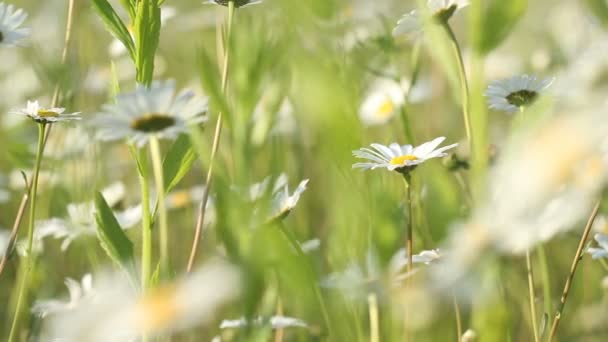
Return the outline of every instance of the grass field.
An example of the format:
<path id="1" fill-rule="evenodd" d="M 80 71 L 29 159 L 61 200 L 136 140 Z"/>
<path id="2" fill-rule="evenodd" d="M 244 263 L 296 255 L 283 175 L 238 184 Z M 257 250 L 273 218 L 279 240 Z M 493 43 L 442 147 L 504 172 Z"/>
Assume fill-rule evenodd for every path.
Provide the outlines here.
<path id="1" fill-rule="evenodd" d="M 119 0 L 5 0 L 0 3 L 0 335 L 1 341 L 372 341 L 605 341 L 608 337 L 608 203 L 604 200 L 608 181 L 608 59 L 608 2 L 604 0 L 417 0 Z"/>

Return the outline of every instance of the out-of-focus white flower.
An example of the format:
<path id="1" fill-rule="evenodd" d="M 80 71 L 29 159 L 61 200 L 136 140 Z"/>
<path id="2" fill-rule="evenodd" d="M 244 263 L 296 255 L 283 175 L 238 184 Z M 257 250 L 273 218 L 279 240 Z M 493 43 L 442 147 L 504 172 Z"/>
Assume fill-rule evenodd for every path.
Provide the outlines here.
<path id="1" fill-rule="evenodd" d="M 114 38 L 110 44 L 108 50 L 111 57 L 118 57 L 123 55 L 127 53 L 127 49 L 121 41 L 115 38 Z M 165 25 L 167 21 L 176 16 L 177 11 L 174 7 L 170 6 L 161 6 L 161 26 Z M 133 39 L 133 34 L 129 29 L 129 32 Z"/>
<path id="2" fill-rule="evenodd" d="M 597 259 L 604 258 L 608 257 L 608 235 L 597 233 L 599 234 L 595 234 L 594 238 L 597 243 L 599 248 L 590 247 L 587 249 L 587 253 L 591 255 L 593 259 Z"/>
<path id="3" fill-rule="evenodd" d="M 188 189 L 175 190 L 166 195 L 166 204 L 168 209 L 179 209 L 194 205 L 198 205 L 202 200 L 205 187 L 201 185 L 199 186 L 195 186 Z M 214 224 L 216 220 L 216 213 L 213 198 L 208 198 L 204 224 L 206 226 Z"/>
<path id="4" fill-rule="evenodd" d="M 310 239 L 299 244 L 301 248 L 304 253 L 308 253 L 313 251 L 319 249 L 321 245 L 321 241 L 318 239 Z"/>
<path id="5" fill-rule="evenodd" d="M 263 2 L 263 0 L 207 0 L 203 3 L 208 4 L 214 4 L 223 6 L 227 6 L 230 1 L 234 2 L 235 7 L 243 7 L 256 4 Z"/>
<path id="6" fill-rule="evenodd" d="M 9 232 L 4 230 L 0 230 L 0 257 L 1 259 L 4 255 L 8 246 L 10 238 L 10 234 Z"/>
<path id="7" fill-rule="evenodd" d="M 35 239 L 40 240 L 50 236 L 56 239 L 62 239 L 61 249 L 65 251 L 74 240 L 80 236 L 96 234 L 95 209 L 93 202 L 87 202 L 83 203 L 71 203 L 67 205 L 68 218 L 53 218 L 37 222 L 36 224 Z M 142 215 L 142 210 L 141 205 L 136 205 L 125 210 L 115 213 L 117 221 L 123 229 L 128 229 L 140 222 Z M 123 198 L 125 191 L 123 183 L 116 183 L 101 191 L 109 206 L 113 206 Z"/>
<path id="8" fill-rule="evenodd" d="M 477 333 L 473 330 L 471 329 L 467 329 L 462 336 L 461 341 L 464 342 L 476 342 L 478 337 Z"/>
<path id="9" fill-rule="evenodd" d="M 191 274 L 175 283 L 151 290 L 141 297 L 124 276 L 113 275 L 104 277 L 96 277 L 95 296 L 80 301 L 79 305 L 67 312 L 60 313 L 48 317 L 42 336 L 42 340 L 59 339 L 70 342 L 86 341 L 91 342 L 128 341 L 136 339 L 141 333 L 151 337 L 162 335 L 166 336 L 178 331 L 209 322 L 222 305 L 238 297 L 242 286 L 239 271 L 224 261 L 214 260 L 207 263 Z"/>
<path id="10" fill-rule="evenodd" d="M 85 274 L 80 283 L 72 278 L 65 278 L 65 284 L 69 292 L 69 301 L 57 300 L 39 300 L 35 302 L 32 311 L 42 317 L 49 315 L 66 312 L 76 308 L 80 303 L 81 301 L 86 300 L 94 296 L 94 291 L 92 281 L 92 274 Z"/>
<path id="11" fill-rule="evenodd" d="M 400 83 L 386 79 L 374 81 L 359 109 L 359 117 L 364 124 L 369 126 L 376 125 L 380 125 L 386 123 L 396 115 L 405 101 L 405 91 Z"/>
<path id="12" fill-rule="evenodd" d="M 608 234 L 608 219 L 605 215 L 599 214 L 596 217 L 592 227 L 592 231 L 603 234 Z"/>
<path id="13" fill-rule="evenodd" d="M 276 178 L 270 193 L 272 199 L 269 217 L 272 219 L 284 217 L 294 209 L 298 202 L 302 193 L 305 191 L 309 180 L 307 179 L 300 182 L 295 190 L 290 194 L 288 183 L 288 179 L 287 174 L 283 173 Z M 256 183 L 249 188 L 249 197 L 251 201 L 256 201 L 267 195 L 269 191 L 270 181 L 270 177 L 266 177 L 262 182 Z"/>
<path id="14" fill-rule="evenodd" d="M 7 5 L 3 2 L 0 2 L 0 46 L 6 46 L 10 47 L 14 46 L 21 45 L 23 40 L 30 34 L 30 29 L 26 28 L 20 27 L 28 16 L 26 12 L 21 9 L 15 9 L 13 5 Z"/>
<path id="15" fill-rule="evenodd" d="M 243 328 L 252 325 L 256 326 L 260 326 L 269 325 L 273 329 L 298 328 L 307 328 L 308 326 L 304 321 L 296 318 L 283 316 L 273 316 L 267 319 L 261 317 L 257 317 L 249 321 L 244 318 L 233 320 L 223 320 L 220 325 L 220 329 L 232 329 Z"/>
<path id="16" fill-rule="evenodd" d="M 400 145 L 394 142 L 388 146 L 375 143 L 370 145 L 373 148 L 362 148 L 352 152 L 355 157 L 368 160 L 368 162 L 355 163 L 352 168 L 360 168 L 364 170 L 380 168 L 385 168 L 391 171 L 397 171 L 402 173 L 411 171 L 417 166 L 425 162 L 430 159 L 443 157 L 447 155 L 446 151 L 459 145 L 455 144 L 437 148 L 445 139 L 445 137 L 439 137 L 416 147 L 409 145 Z"/>
<path id="17" fill-rule="evenodd" d="M 601 191 L 608 182 L 608 124 L 602 117 L 604 111 L 594 108 L 593 112 L 580 112 L 575 115 L 556 115 L 547 117 L 514 135 L 504 148 L 489 175 L 488 192 L 465 224 L 454 226 L 452 235 L 444 251 L 449 257 L 441 260 L 438 264 L 435 283 L 449 288 L 454 285 L 476 285 L 465 280 L 490 251 L 512 254 L 521 254 L 535 245 L 548 240 L 563 232 L 570 230 L 589 215 Z"/>
<path id="18" fill-rule="evenodd" d="M 26 187 L 23 176 L 21 172 L 23 172 L 26 174 L 28 181 L 31 181 L 33 176 L 33 170 L 12 170 L 8 176 L 8 185 L 11 190 L 24 190 Z M 39 174 L 38 183 L 38 190 L 51 187 L 58 183 L 59 179 L 56 173 L 45 170 L 40 170 Z"/>
<path id="19" fill-rule="evenodd" d="M 520 76 L 515 76 L 511 78 L 492 82 L 488 87 L 485 94 L 491 109 L 512 113 L 529 106 L 539 97 L 543 91 L 549 87 L 555 78 L 538 79 L 536 76 L 522 75 Z"/>
<path id="20" fill-rule="evenodd" d="M 97 131 L 97 139 L 104 141 L 127 139 L 131 140 L 136 146 L 143 147 L 152 135 L 162 139 L 174 139 L 181 133 L 187 132 L 188 125 L 201 123 L 207 121 L 207 99 L 196 97 L 193 92 L 186 90 L 176 95 L 175 82 L 170 80 L 165 82 L 154 82 L 149 89 L 139 85 L 135 91 L 118 95 L 115 103 L 104 104 L 103 111 L 93 120 L 92 125 Z"/>
<path id="21" fill-rule="evenodd" d="M 451 18 L 454 13 L 469 5 L 469 0 L 428 0 L 427 5 L 433 19 L 446 22 Z M 408 36 L 412 38 L 419 37 L 423 29 L 422 19 L 418 10 L 412 10 L 401 17 L 393 31 L 393 36 Z"/>
<path id="22" fill-rule="evenodd" d="M 70 127 L 65 127 L 53 128 L 54 134 L 48 136 L 44 152 L 45 157 L 50 157 L 59 160 L 64 160 L 80 156 L 87 148 L 91 148 L 92 142 L 92 138 L 86 130 L 80 126 Z"/>
<path id="23" fill-rule="evenodd" d="M 17 114 L 26 116 L 30 118 L 36 122 L 45 124 L 58 122 L 78 120 L 82 118 L 79 116 L 80 112 L 70 113 L 64 113 L 65 109 L 63 108 L 47 108 L 41 107 L 37 101 L 28 101 L 26 108 L 20 109 L 21 110 L 12 111 L 11 114 Z"/>

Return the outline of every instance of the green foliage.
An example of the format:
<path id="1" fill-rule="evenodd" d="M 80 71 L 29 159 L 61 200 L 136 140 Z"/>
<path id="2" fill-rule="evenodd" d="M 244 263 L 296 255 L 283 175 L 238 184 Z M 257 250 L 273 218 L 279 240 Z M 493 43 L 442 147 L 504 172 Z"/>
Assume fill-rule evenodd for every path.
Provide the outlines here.
<path id="1" fill-rule="evenodd" d="M 604 27 L 608 29 L 608 1 L 604 0 L 585 0 L 585 4 L 591 9 L 592 13 L 596 16 Z"/>
<path id="2" fill-rule="evenodd" d="M 95 195 L 95 204 L 96 212 L 95 217 L 97 224 L 97 235 L 103 248 L 112 260 L 126 270 L 131 270 L 134 253 L 132 243 L 126 235 L 117 220 L 114 214 L 101 193 L 97 192 Z"/>
<path id="3" fill-rule="evenodd" d="M 134 25 L 134 32 L 136 44 L 135 65 L 136 63 L 137 74 L 136 78 L 139 84 L 143 84 L 148 86 L 152 83 L 154 70 L 154 60 L 159 41 L 161 24 L 160 15 L 160 7 L 157 0 L 142 0 L 137 3 L 135 20 Z"/>
<path id="4" fill-rule="evenodd" d="M 477 50 L 483 54 L 489 53 L 503 42 L 526 11 L 528 4 L 528 0 L 512 0 L 508 1 L 500 0 L 492 0 L 489 4 L 482 18 L 482 29 L 479 34 L 480 40 L 476 44 Z"/>
<path id="5" fill-rule="evenodd" d="M 193 149 L 188 135 L 180 135 L 176 141 L 172 145 L 167 153 L 163 162 L 163 171 L 165 188 L 165 192 L 170 192 L 181 180 L 191 168 L 197 157 L 197 156 Z"/>
<path id="6" fill-rule="evenodd" d="M 108 31 L 124 44 L 132 58 L 135 59 L 136 53 L 134 42 L 126 26 L 107 0 L 93 0 L 93 7 L 99 16 L 103 21 Z"/>

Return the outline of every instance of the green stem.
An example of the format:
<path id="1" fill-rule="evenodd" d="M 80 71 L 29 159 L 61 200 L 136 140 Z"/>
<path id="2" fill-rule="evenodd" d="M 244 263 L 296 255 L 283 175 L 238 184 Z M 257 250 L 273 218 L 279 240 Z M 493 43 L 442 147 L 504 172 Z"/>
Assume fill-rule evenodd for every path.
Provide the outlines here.
<path id="1" fill-rule="evenodd" d="M 154 135 L 150 140 L 150 149 L 155 183 L 158 199 L 159 238 L 160 244 L 160 273 L 165 276 L 169 270 L 170 263 L 169 256 L 169 241 L 167 213 L 165 198 L 165 191 L 161 152 L 158 138 Z"/>
<path id="2" fill-rule="evenodd" d="M 40 167 L 44 148 L 44 142 L 46 123 L 38 123 L 38 142 L 34 173 L 32 181 L 30 197 L 31 198 L 29 215 L 28 238 L 25 259 L 20 267 L 25 267 L 22 280 L 19 285 L 17 302 L 8 340 L 10 342 L 14 341 L 17 332 L 20 319 L 20 313 L 26 301 L 26 289 L 29 285 L 29 277 L 34 265 L 34 258 L 32 248 L 33 244 L 35 223 L 36 199 Z"/>
<path id="3" fill-rule="evenodd" d="M 142 207 L 142 234 L 141 267 L 141 284 L 142 292 L 146 292 L 150 287 L 152 263 L 152 233 L 150 207 L 149 205 L 150 201 L 149 185 L 148 166 L 147 154 L 144 149 L 144 153 L 139 153 L 139 163 L 141 168 L 139 176 L 140 184 Z"/>
<path id="4" fill-rule="evenodd" d="M 529 302 L 532 325 L 534 337 L 534 342 L 539 342 L 539 333 L 537 323 L 537 319 L 535 302 L 534 285 L 533 272 L 531 262 L 530 254 L 529 250 L 526 250 L 526 264 L 528 285 L 529 295 Z"/>
<path id="5" fill-rule="evenodd" d="M 540 273 L 542 281 L 542 285 L 544 301 L 544 308 L 545 314 L 549 315 L 552 311 L 552 299 L 551 282 L 548 264 L 546 255 L 545 250 L 542 244 L 539 244 L 536 249 L 538 255 L 538 259 L 540 268 Z"/>
<path id="6" fill-rule="evenodd" d="M 408 258 L 407 263 L 407 273 L 411 272 L 413 268 L 413 212 L 412 189 L 413 186 L 411 176 L 409 173 L 405 173 L 404 176 L 406 199 L 408 210 L 408 214 L 406 230 L 407 237 L 406 246 L 406 253 Z"/>
<path id="7" fill-rule="evenodd" d="M 458 71 L 459 75 L 461 92 L 462 102 L 463 121 L 464 121 L 466 135 L 469 146 L 472 146 L 470 117 L 469 108 L 469 90 L 465 67 L 464 62 L 459 44 L 453 31 L 447 21 L 443 23 L 443 25 L 449 37 L 452 44 L 451 44 L 458 61 Z"/>

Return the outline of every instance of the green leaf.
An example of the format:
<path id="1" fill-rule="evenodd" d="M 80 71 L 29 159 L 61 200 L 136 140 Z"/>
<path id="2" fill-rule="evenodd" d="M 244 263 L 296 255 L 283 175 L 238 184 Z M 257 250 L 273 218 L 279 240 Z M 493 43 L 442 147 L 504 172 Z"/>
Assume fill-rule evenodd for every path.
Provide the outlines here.
<path id="1" fill-rule="evenodd" d="M 528 3 L 528 0 L 512 0 L 508 1 L 500 0 L 493 0 L 488 6 L 482 18 L 482 27 L 480 36 L 480 40 L 477 44 L 477 48 L 479 52 L 486 54 L 490 52 L 502 43 L 512 30 L 516 24 L 526 11 Z"/>
<path id="2" fill-rule="evenodd" d="M 608 0 L 585 0 L 586 4 L 593 13 L 600 21 L 602 25 L 606 28 L 608 28 Z"/>
<path id="3" fill-rule="evenodd" d="M 135 18 L 135 12 L 136 4 L 136 0 L 120 0 L 120 1 L 123 6 L 127 11 L 129 14 L 130 19 L 133 21 Z"/>
<path id="4" fill-rule="evenodd" d="M 160 8 L 157 0 L 140 0 L 137 5 L 134 29 L 136 44 L 136 57 L 137 81 L 142 84 L 148 86 L 153 82 L 154 60 L 159 41 L 161 23 L 160 16 Z"/>
<path id="5" fill-rule="evenodd" d="M 202 87 L 209 98 L 212 106 L 216 107 L 222 114 L 223 112 L 227 122 L 231 127 L 231 119 L 229 113 L 229 107 L 222 90 L 220 76 L 216 66 L 217 65 L 202 47 L 198 50 L 199 64 L 199 68 Z"/>
<path id="6" fill-rule="evenodd" d="M 163 168 L 165 191 L 168 192 L 172 190 L 186 174 L 191 168 L 197 156 L 192 147 L 192 145 L 188 136 L 182 133 L 173 144 L 165 157 L 163 164 Z"/>
<path id="7" fill-rule="evenodd" d="M 109 32 L 115 37 L 122 42 L 129 52 L 130 56 L 135 60 L 135 48 L 133 40 L 127 28 L 121 19 L 107 0 L 93 0 L 93 6 L 96 11 L 104 23 Z"/>
<path id="8" fill-rule="evenodd" d="M 100 192 L 96 192 L 95 199 L 95 203 L 96 211 L 95 216 L 97 224 L 97 234 L 102 246 L 110 258 L 119 265 L 129 272 L 132 268 L 133 256 L 133 244 L 126 235 L 115 217 L 113 212 Z"/>
<path id="9" fill-rule="evenodd" d="M 108 92 L 110 101 L 116 102 L 116 97 L 120 92 L 120 84 L 117 71 L 114 62 L 111 62 L 111 63 L 110 67 L 111 77 L 109 85 L 109 90 Z"/>

